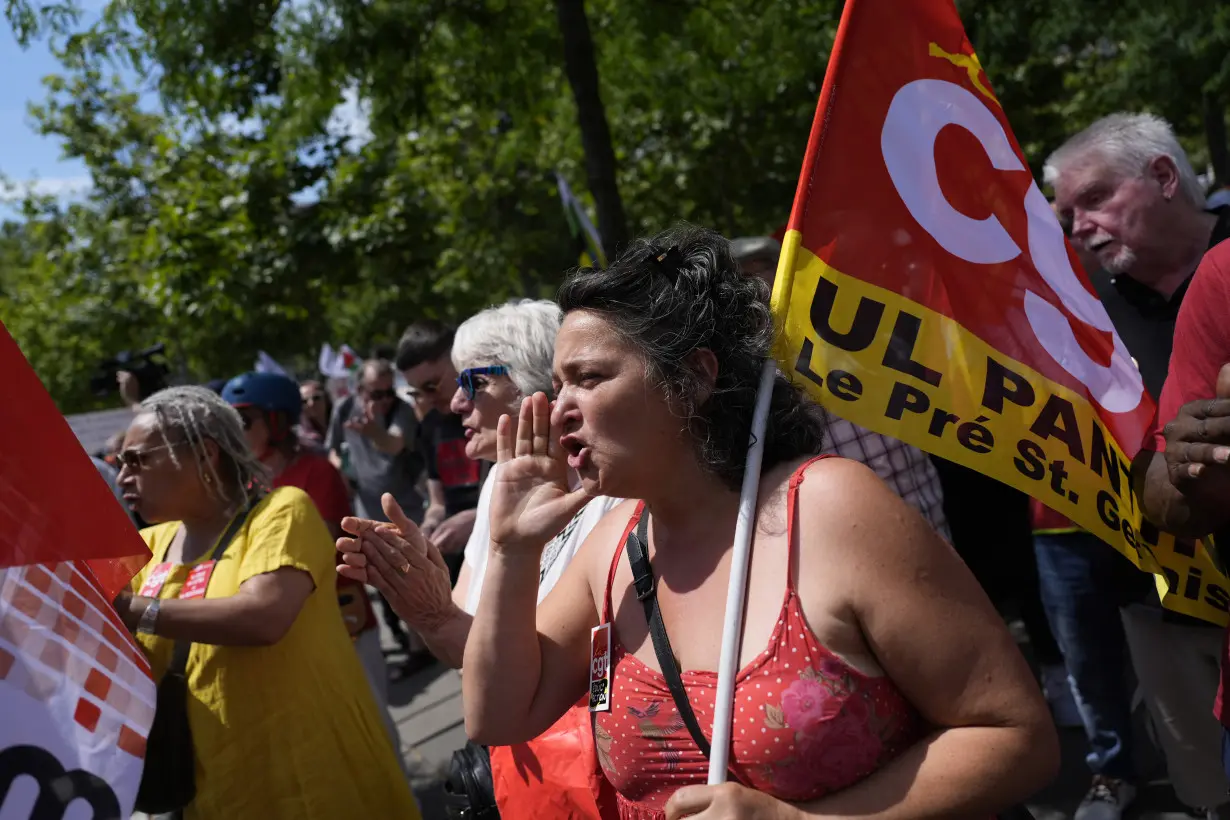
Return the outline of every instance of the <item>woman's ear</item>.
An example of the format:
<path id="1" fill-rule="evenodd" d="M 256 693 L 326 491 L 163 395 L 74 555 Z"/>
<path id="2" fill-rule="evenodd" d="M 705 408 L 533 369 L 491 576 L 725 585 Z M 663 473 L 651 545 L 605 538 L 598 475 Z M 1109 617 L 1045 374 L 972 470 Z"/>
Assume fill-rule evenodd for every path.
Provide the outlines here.
<path id="1" fill-rule="evenodd" d="M 689 369 L 697 376 L 698 390 L 695 399 L 695 406 L 699 407 L 704 405 L 712 394 L 715 387 L 719 369 L 716 355 L 709 348 L 699 348 L 689 353 L 686 359 Z"/>
<path id="2" fill-rule="evenodd" d="M 216 442 L 211 439 L 204 439 L 202 442 L 202 448 L 203 452 L 200 473 L 207 486 L 212 489 L 214 480 L 212 476 L 218 473 L 220 457 L 220 451 Z"/>

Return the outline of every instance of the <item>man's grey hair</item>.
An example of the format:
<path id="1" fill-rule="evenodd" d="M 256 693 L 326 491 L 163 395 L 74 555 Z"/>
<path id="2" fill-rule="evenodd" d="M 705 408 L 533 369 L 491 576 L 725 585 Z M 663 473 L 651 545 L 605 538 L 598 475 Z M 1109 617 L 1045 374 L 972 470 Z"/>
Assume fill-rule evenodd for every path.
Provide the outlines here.
<path id="1" fill-rule="evenodd" d="M 171 445 L 185 443 L 190 447 L 201 481 L 224 501 L 247 503 L 270 486 L 272 476 L 269 470 L 250 449 L 244 432 L 242 419 L 236 410 L 220 396 L 207 388 L 198 386 L 181 386 L 164 389 L 154 394 L 141 403 L 142 412 L 151 414 L 164 444 Z M 217 468 L 211 463 L 204 445 L 205 440 L 215 441 L 220 456 Z M 174 446 L 168 451 L 175 466 L 181 470 L 184 466 Z"/>
<path id="2" fill-rule="evenodd" d="M 1178 170 L 1180 195 L 1192 205 L 1202 209 L 1205 201 L 1204 191 L 1186 153 L 1179 143 L 1170 124 L 1163 118 L 1147 113 L 1117 113 L 1102 118 L 1072 137 L 1048 157 L 1043 170 L 1045 183 L 1054 184 L 1066 166 L 1093 153 L 1102 158 L 1122 174 L 1135 179 L 1145 173 L 1150 163 L 1162 156 L 1170 157 Z"/>
<path id="3" fill-rule="evenodd" d="M 562 313 L 555 301 L 520 299 L 483 310 L 467 320 L 457 328 L 452 349 L 452 359 L 457 371 L 472 367 L 503 365 L 509 367 L 509 376 L 524 397 L 540 391 L 553 395 L 552 369 L 555 342 L 562 320 Z"/>
<path id="4" fill-rule="evenodd" d="M 360 371 L 361 378 L 374 380 L 385 377 L 395 378 L 395 371 L 393 365 L 389 360 L 381 358 L 374 358 L 363 361 Z"/>

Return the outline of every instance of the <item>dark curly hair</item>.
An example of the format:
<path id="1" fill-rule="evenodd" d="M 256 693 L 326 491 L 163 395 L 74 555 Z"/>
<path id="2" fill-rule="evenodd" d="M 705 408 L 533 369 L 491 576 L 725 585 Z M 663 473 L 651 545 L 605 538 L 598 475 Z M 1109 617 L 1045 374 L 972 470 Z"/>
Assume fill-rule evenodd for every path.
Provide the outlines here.
<path id="1" fill-rule="evenodd" d="M 635 240 L 608 269 L 582 268 L 569 275 L 556 297 L 564 313 L 586 309 L 600 314 L 645 356 L 652 377 L 681 412 L 694 439 L 699 463 L 733 489 L 739 489 L 746 463 L 750 429 L 763 363 L 769 354 L 775 333 L 764 282 L 742 274 L 733 258 L 728 240 L 711 230 L 680 224 L 650 239 Z M 824 412 L 779 374 L 775 383 L 767 428 L 763 465 L 764 469 L 821 450 L 825 431 Z M 701 374 L 689 367 L 687 356 L 702 347 L 713 352 L 719 368 L 714 389 L 703 403 L 696 403 L 702 387 Z"/>

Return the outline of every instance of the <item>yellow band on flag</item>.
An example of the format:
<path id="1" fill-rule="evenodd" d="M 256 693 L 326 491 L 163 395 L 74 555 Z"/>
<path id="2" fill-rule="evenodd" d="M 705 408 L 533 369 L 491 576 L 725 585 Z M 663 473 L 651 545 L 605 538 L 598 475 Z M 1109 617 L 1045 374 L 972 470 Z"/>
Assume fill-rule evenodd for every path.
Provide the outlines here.
<path id="1" fill-rule="evenodd" d="M 855 423 L 896 438 L 997 479 L 1041 500 L 1114 547 L 1140 569 L 1158 574 L 1158 587 L 1167 608 L 1224 625 L 1230 608 L 1230 583 L 1217 571 L 1203 546 L 1181 543 L 1144 521 L 1131 487 L 1131 464 L 1086 398 L 997 351 L 950 318 L 897 294 L 839 272 L 801 246 L 797 230 L 785 236 L 783 262 L 793 254 L 793 278 L 775 292 L 775 314 L 786 316 L 775 354 L 785 372 L 828 410 Z"/>

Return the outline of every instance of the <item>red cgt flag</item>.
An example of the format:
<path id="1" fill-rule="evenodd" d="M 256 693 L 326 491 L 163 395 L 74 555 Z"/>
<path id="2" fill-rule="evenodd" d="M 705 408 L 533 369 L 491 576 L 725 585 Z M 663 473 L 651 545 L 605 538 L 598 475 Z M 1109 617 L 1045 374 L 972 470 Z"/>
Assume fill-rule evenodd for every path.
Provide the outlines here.
<path id="1" fill-rule="evenodd" d="M 774 294 L 774 312 L 783 330 L 774 353 L 781 366 L 832 412 L 1018 487 L 1102 538 L 1144 570 L 1190 578 L 1195 575 L 1229 590 L 1202 549 L 1185 554 L 1143 521 L 1129 483 L 1129 467 L 1155 411 L 1135 366 L 1069 247 L 1045 196 L 1039 190 L 950 0 L 847 0 L 822 91 L 787 231 Z M 1210 595 L 1173 594 L 1158 576 L 1167 607 L 1224 623 L 1226 607 L 1209 604 Z"/>
<path id="2" fill-rule="evenodd" d="M 155 690 L 147 661 L 114 612 L 110 602 L 149 558 L 147 547 L 6 330 L 0 324 L 0 370 L 6 382 L 6 400 L 0 403 L 0 772 L 0 802 L 7 816 L 62 816 L 72 801 L 84 801 L 96 817 L 126 817 L 131 813 L 143 765 L 145 742 L 154 713 Z M 32 778 L 37 790 L 15 785 Z"/>
<path id="3" fill-rule="evenodd" d="M 95 467 L 7 330 L 0 323 L 0 373 L 4 373 L 8 398 L 0 406 L 0 568 L 63 561 L 85 561 L 93 572 L 109 601 L 149 559 L 149 550 Z"/>

